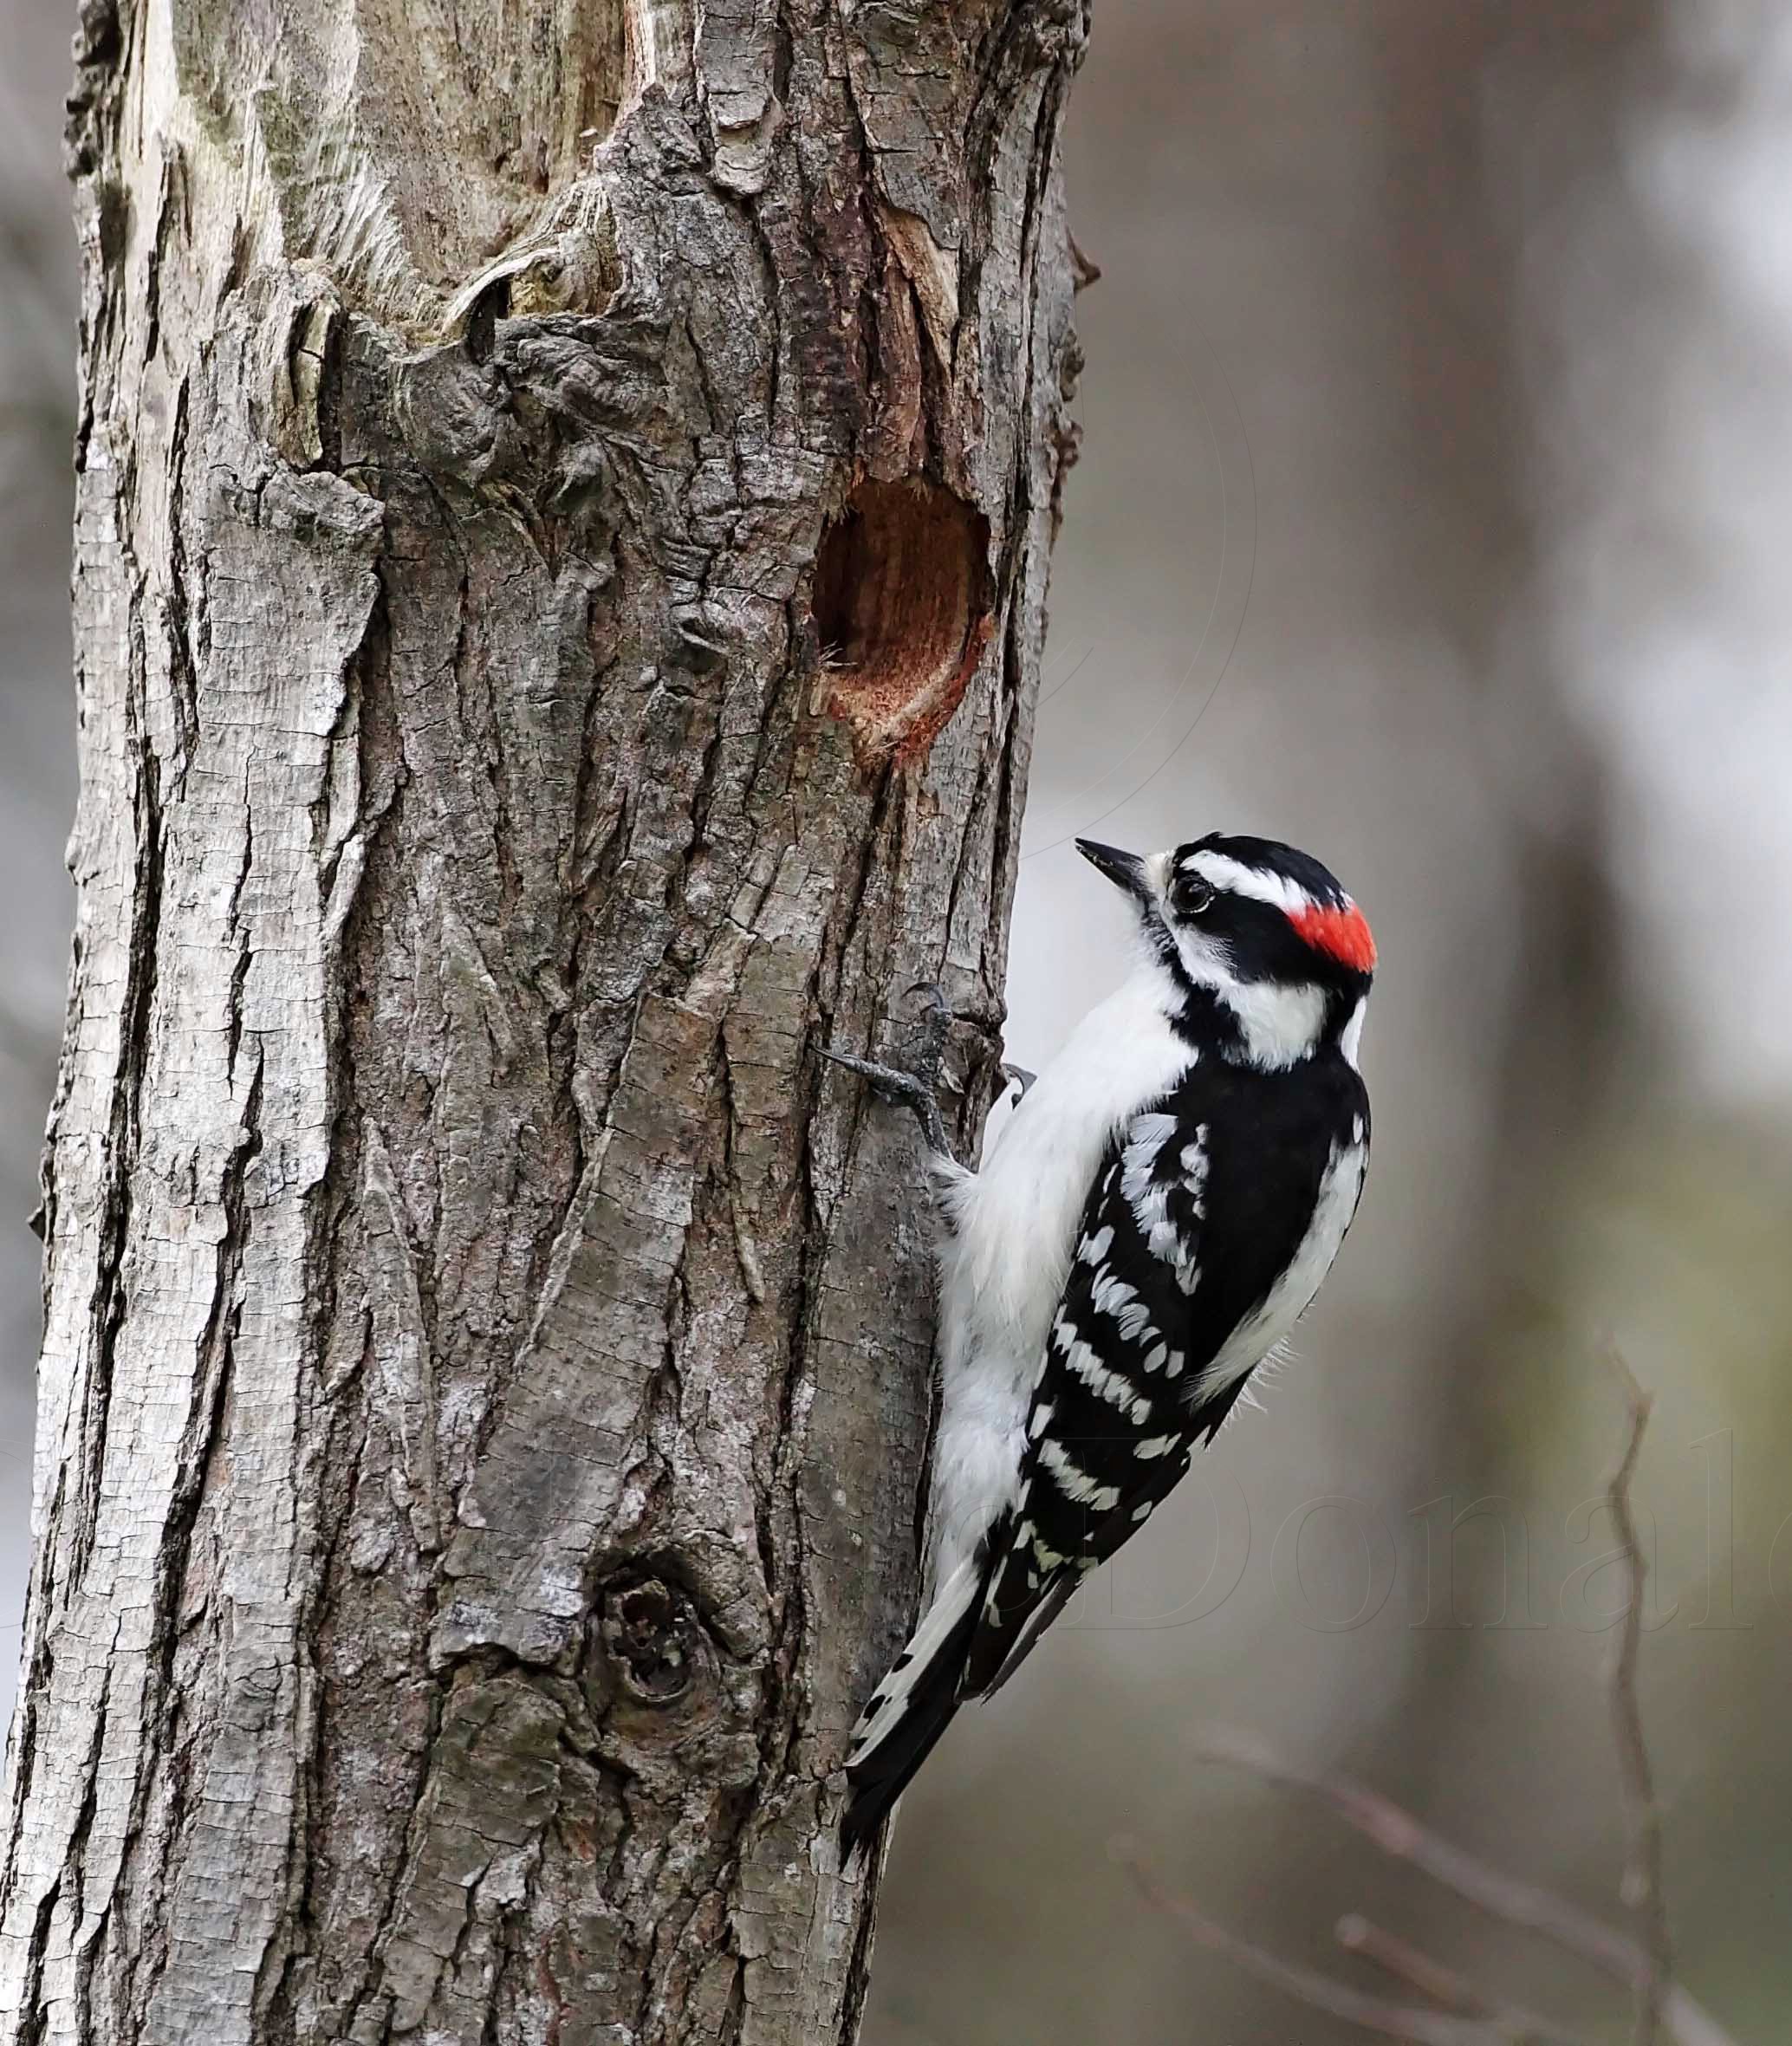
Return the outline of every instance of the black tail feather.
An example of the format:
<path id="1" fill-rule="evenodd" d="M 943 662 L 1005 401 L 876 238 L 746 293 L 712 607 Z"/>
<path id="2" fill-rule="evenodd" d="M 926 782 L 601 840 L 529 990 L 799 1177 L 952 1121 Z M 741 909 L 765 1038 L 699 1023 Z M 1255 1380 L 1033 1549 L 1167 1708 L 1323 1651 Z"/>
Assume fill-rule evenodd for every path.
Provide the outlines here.
<path id="1" fill-rule="evenodd" d="M 840 1825 L 843 1857 L 874 1836 L 888 1813 L 941 1736 L 964 1698 L 963 1675 L 982 1609 L 982 1599 L 974 1597 L 908 1693 L 902 1719 L 860 1763 L 847 1767 L 849 1798 Z"/>

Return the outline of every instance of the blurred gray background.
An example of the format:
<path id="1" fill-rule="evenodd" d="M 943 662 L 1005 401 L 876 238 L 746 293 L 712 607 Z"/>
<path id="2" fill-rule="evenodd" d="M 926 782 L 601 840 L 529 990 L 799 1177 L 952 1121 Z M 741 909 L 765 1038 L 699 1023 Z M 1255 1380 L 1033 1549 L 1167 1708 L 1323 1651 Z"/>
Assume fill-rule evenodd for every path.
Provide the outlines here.
<path id="1" fill-rule="evenodd" d="M 1367 907 L 1383 955 L 1365 1062 L 1376 1103 L 1376 1160 L 1358 1228 L 1287 1369 L 1225 1433 L 1203 1475 L 1092 1585 L 996 1707 L 964 1717 L 906 1800 L 882 1909 L 868 2036 L 874 2046 L 1338 2042 L 1361 2036 L 1277 1998 L 1142 1901 L 1109 1848 L 1125 1835 L 1216 1918 L 1278 1952 L 1376 1986 L 1331 1944 L 1337 1915 L 1360 1909 L 1598 2042 L 1626 2036 L 1622 1997 L 1568 1958 L 1446 1901 L 1313 1809 L 1196 1759 L 1207 1724 L 1249 1726 L 1297 1762 L 1367 1777 L 1493 1861 L 1613 1913 L 1624 1839 L 1603 1687 L 1620 1585 L 1599 1497 L 1625 1425 L 1598 1347 L 1613 1332 L 1659 1401 L 1637 1491 L 1656 1563 L 1642 1687 L 1667 1816 L 1669 1898 L 1685 1978 L 1743 2041 L 1782 2037 L 1792 1991 L 1792 1760 L 1781 1726 L 1791 1665 L 1792 996 L 1792 13 L 1737 0 L 1103 0 L 1070 124 L 1073 219 L 1103 278 L 1082 296 L 1084 458 L 1069 487 L 1013 952 L 1011 1055 L 1036 1066 L 1123 962 L 1117 906 L 1064 841 L 1077 830 L 1146 848 L 1219 828 L 1290 837 L 1329 861 Z M 0 1495 L 9 1679 L 26 1542 L 37 1246 L 26 1230 L 54 1066 L 71 905 L 60 858 L 75 794 L 65 604 L 74 260 L 56 153 L 68 22 L 60 4 L 0 0 Z"/>

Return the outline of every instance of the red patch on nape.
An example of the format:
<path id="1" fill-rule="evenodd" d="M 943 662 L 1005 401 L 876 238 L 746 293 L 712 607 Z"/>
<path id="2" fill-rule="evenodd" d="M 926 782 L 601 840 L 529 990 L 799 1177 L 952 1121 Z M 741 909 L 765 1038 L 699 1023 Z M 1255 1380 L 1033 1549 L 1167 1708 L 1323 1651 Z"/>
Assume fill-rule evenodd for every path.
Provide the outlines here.
<path id="1" fill-rule="evenodd" d="M 1367 923 L 1354 903 L 1341 907 L 1316 905 L 1290 913 L 1290 921 L 1305 941 L 1354 971 L 1367 973 L 1373 971 L 1377 959 L 1375 945 Z"/>

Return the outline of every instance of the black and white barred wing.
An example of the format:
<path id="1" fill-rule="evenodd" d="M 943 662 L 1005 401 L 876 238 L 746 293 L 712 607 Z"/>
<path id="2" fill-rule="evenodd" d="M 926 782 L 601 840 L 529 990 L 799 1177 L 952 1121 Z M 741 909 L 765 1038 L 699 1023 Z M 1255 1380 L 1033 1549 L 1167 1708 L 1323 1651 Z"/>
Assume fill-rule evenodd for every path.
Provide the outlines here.
<path id="1" fill-rule="evenodd" d="M 1118 1549 L 1186 1471 L 1192 1444 L 1217 1426 L 1239 1387 L 1204 1393 L 1203 1374 L 1236 1314 L 1217 1299 L 1232 1289 L 1203 1283 L 1201 1259 L 1217 1248 L 1205 1210 L 1211 1168 L 1204 1124 L 1159 1108 L 1135 1114 L 1110 1146 L 1091 1186 L 1030 1403 L 1026 1451 L 1014 1498 L 935 1597 L 919 1627 L 871 1699 L 854 1733 L 847 1769 L 853 1794 L 841 1828 L 848 1845 L 873 1832 L 964 1698 L 990 1692 L 1016 1667 L 1087 1574 Z"/>
<path id="2" fill-rule="evenodd" d="M 1204 1127 L 1163 1111 L 1136 1114 L 1111 1146 L 1087 1199 L 1074 1258 L 1053 1323 L 1028 1423 L 1029 1445 L 1017 1500 L 1001 1533 L 966 1670 L 965 1692 L 982 1692 L 1006 1679 L 1086 1575 L 1120 1549 L 1186 1472 L 1193 1444 L 1221 1418 L 1198 1401 L 1198 1376 L 1211 1353 L 1197 1309 L 1208 1164 Z"/>

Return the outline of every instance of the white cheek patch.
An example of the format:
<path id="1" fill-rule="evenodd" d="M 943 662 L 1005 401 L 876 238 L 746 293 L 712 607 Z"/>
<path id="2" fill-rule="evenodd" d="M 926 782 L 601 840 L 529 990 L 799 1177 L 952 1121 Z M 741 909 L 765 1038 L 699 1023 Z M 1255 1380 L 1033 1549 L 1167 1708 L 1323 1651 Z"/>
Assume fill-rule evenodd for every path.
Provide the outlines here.
<path id="1" fill-rule="evenodd" d="M 1325 1019 L 1328 997 L 1320 986 L 1308 982 L 1291 985 L 1270 980 L 1248 981 L 1238 978 L 1224 945 L 1185 926 L 1175 932 L 1177 950 L 1191 983 L 1211 991 L 1236 1016 L 1250 1061 L 1267 1069 L 1282 1069 L 1309 1055 L 1316 1046 Z"/>

